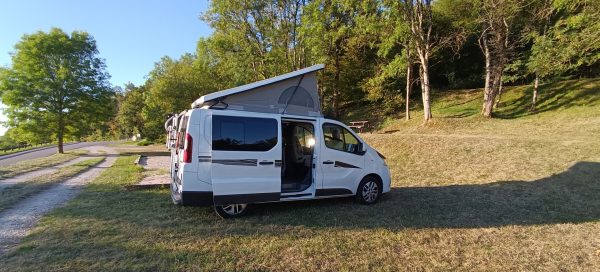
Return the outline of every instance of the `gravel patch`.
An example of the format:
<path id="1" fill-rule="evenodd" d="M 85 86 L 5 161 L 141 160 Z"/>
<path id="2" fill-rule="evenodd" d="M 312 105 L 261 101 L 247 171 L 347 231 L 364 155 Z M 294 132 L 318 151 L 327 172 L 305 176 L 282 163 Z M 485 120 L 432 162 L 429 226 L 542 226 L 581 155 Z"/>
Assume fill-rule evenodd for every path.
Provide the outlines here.
<path id="1" fill-rule="evenodd" d="M 170 156 L 143 156 L 140 161 L 140 165 L 146 169 L 162 169 L 169 170 L 170 168 Z"/>
<path id="2" fill-rule="evenodd" d="M 105 169 L 111 166 L 116 160 L 116 152 L 108 147 L 98 146 L 85 148 L 97 154 L 105 152 L 108 155 L 105 161 L 76 176 L 61 183 L 57 184 L 42 192 L 26 199 L 19 203 L 13 208 L 6 211 L 0 214 L 0 254 L 6 251 L 19 242 L 39 220 L 43 215 L 56 208 L 61 206 L 76 196 L 86 184 L 95 179 Z"/>
<path id="3" fill-rule="evenodd" d="M 147 187 L 150 187 L 160 185 L 169 185 L 170 183 L 170 177 L 167 173 L 166 175 L 155 175 L 146 177 L 136 185 L 143 187 L 149 186 Z"/>
<path id="4" fill-rule="evenodd" d="M 170 184 L 170 175 L 163 172 L 170 172 L 170 166 L 171 156 L 143 156 L 140 160 L 139 165 L 143 167 L 146 171 L 145 173 L 147 176 L 140 181 L 135 187 L 139 188 L 143 188 L 158 187 L 165 186 Z"/>

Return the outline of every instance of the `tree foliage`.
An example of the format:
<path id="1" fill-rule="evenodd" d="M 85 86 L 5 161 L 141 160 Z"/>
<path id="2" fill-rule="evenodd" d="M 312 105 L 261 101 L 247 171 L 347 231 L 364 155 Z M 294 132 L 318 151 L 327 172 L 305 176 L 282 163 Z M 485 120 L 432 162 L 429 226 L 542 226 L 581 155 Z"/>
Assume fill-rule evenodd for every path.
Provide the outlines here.
<path id="1" fill-rule="evenodd" d="M 364 96 L 363 87 L 366 83 L 366 79 L 371 76 L 376 63 L 372 61 L 376 56 L 377 50 L 374 46 L 378 39 L 378 18 L 381 14 L 376 1 L 365 1 L 359 2 L 347 1 L 316 0 L 306 6 L 302 17 L 301 36 L 306 43 L 307 53 L 313 63 L 324 63 L 326 67 L 320 82 L 321 86 L 321 98 L 324 110 L 329 114 L 338 117 L 342 114 L 344 107 L 355 101 L 361 101 Z"/>
<path id="2" fill-rule="evenodd" d="M 192 102 L 201 96 L 205 94 L 219 90 L 217 87 L 219 85 L 215 71 L 210 60 L 210 56 L 203 51 L 203 47 L 199 46 L 198 54 L 186 54 L 177 60 L 165 57 L 155 64 L 154 69 L 150 72 L 148 80 L 145 85 L 144 100 L 144 107 L 142 111 L 142 116 L 144 120 L 144 136 L 152 139 L 156 139 L 164 135 L 164 130 L 163 125 L 167 114 L 179 112 L 189 108 Z"/>
<path id="3" fill-rule="evenodd" d="M 600 4 L 596 1 L 556 1 L 549 3 L 547 9 L 556 14 L 556 18 L 553 22 L 549 20 L 545 30 L 531 33 L 533 43 L 529 60 L 527 66 L 530 71 L 535 71 L 543 78 L 563 75 L 568 72 L 592 65 L 596 63 L 600 60 Z M 548 20 L 546 17 L 541 20 Z"/>
<path id="4" fill-rule="evenodd" d="M 215 58 L 216 69 L 220 75 L 237 86 L 250 81 L 260 80 L 307 66 L 304 47 L 299 38 L 300 17 L 302 13 L 305 1 L 299 0 L 279 0 L 275 1 L 263 0 L 252 1 L 238 0 L 213 0 L 209 9 L 202 18 L 215 30 L 208 43 Z"/>
<path id="5" fill-rule="evenodd" d="M 291 0 L 228 1 L 217 0 L 210 2 L 210 8 L 202 17 L 214 30 L 212 35 L 199 41 L 196 55 L 185 55 L 179 60 L 163 59 L 150 74 L 147 82 L 143 115 L 149 135 L 158 135 L 163 132 L 159 125 L 168 112 L 182 110 L 201 94 L 263 79 L 318 63 L 324 63 L 326 68 L 320 75 L 319 84 L 322 107 L 327 115 L 342 117 L 350 109 L 366 101 L 377 103 L 385 114 L 396 113 L 403 103 L 408 117 L 409 94 L 411 86 L 437 89 L 484 87 L 483 115 L 491 116 L 504 84 L 524 83 L 539 76 L 546 77 L 546 72 L 562 76 L 576 74 L 598 64 L 598 3 L 584 0 L 518 0 L 348 1 L 320 0 L 309 1 Z M 183 67 L 190 67 L 206 77 L 201 77 L 190 70 L 176 82 L 168 80 Z M 429 91 L 414 94 L 426 102 Z M 423 73 L 424 62 L 428 72 Z"/>
<path id="6" fill-rule="evenodd" d="M 12 66 L 0 69 L 0 94 L 8 117 L 6 142 L 12 144 L 24 142 L 35 143 L 104 136 L 109 128 L 113 136 L 121 138 L 139 134 L 153 141 L 164 135 L 163 122 L 168 114 L 188 109 L 193 101 L 204 94 L 260 80 L 319 63 L 325 63 L 325 70 L 319 74 L 319 92 L 324 114 L 340 118 L 366 102 L 376 103 L 382 114 L 397 114 L 404 105 L 405 118 L 409 117 L 410 104 L 423 107 L 425 120 L 431 119 L 429 93 L 457 88 L 484 88 L 482 114 L 491 118 L 499 102 L 504 84 L 534 83 L 533 107 L 537 96 L 539 82 L 565 77 L 600 75 L 600 2 L 585 0 L 469 0 L 403 1 L 381 0 L 350 1 L 344 0 L 213 0 L 201 18 L 213 28 L 213 34 L 198 41 L 196 52 L 185 54 L 178 58 L 164 57 L 156 62 L 145 83 L 140 86 L 127 85 L 123 90 L 111 89 L 103 60 L 97 57 L 98 52 L 94 39 L 86 32 L 74 32 L 69 35 L 58 29 L 26 35 L 15 47 Z M 422 90 L 411 94 L 413 86 Z"/>
<path id="7" fill-rule="evenodd" d="M 13 136 L 34 143 L 49 142 L 55 139 L 59 142 L 58 152 L 62 152 L 63 138 L 78 139 L 99 128 L 106 130 L 105 122 L 111 117 L 114 111 L 113 94 L 108 82 L 109 75 L 105 70 L 104 61 L 98 57 L 96 43 L 92 36 L 85 32 L 74 31 L 70 35 L 54 27 L 47 33 L 42 31 L 29 35 L 24 35 L 19 43 L 15 44 L 15 51 L 12 57 L 12 67 L 3 70 L 0 76 L 0 87 L 2 102 L 9 107 L 4 111 L 9 119 L 8 124 L 11 128 Z"/>
<path id="8" fill-rule="evenodd" d="M 134 136 L 138 134 L 143 134 L 144 125 L 145 121 L 142 114 L 142 110 L 145 105 L 144 97 L 145 95 L 145 86 L 136 87 L 132 84 L 127 84 L 124 93 L 119 95 L 118 100 L 118 111 L 115 118 L 113 128 L 113 133 L 119 138 L 127 137 L 126 138 Z"/>

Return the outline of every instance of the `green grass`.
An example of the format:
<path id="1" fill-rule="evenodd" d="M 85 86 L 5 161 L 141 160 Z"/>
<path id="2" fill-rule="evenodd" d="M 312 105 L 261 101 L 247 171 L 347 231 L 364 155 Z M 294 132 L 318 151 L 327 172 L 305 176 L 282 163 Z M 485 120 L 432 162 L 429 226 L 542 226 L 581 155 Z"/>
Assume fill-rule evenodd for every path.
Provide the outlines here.
<path id="1" fill-rule="evenodd" d="M 511 88 L 504 96 L 504 105 L 497 111 L 501 118 L 489 120 L 479 117 L 480 92 L 466 91 L 459 94 L 438 94 L 434 100 L 434 121 L 424 126 L 417 111 L 411 121 L 391 120 L 380 130 L 396 133 L 361 135 L 372 145 L 385 155 L 393 176 L 392 192 L 374 206 L 361 206 L 348 199 L 255 205 L 250 216 L 234 220 L 220 220 L 210 208 L 178 207 L 171 204 L 168 190 L 128 190 L 125 186 L 135 183 L 143 176 L 142 169 L 132 164 L 135 155 L 123 156 L 72 202 L 46 216 L 16 250 L 0 257 L 0 270 L 93 270 L 150 270 L 221 271 L 244 270 L 343 271 L 403 270 L 418 271 L 478 270 L 497 271 L 515 270 L 578 271 L 599 271 L 600 266 L 600 128 L 600 80 L 581 80 L 542 86 L 539 112 L 518 111 L 529 106 L 518 102 L 527 100 L 528 87 Z M 562 96 L 559 100 L 544 95 Z M 563 97 L 560 89 L 570 93 Z"/>
<path id="2" fill-rule="evenodd" d="M 79 155 L 86 154 L 86 152 L 82 150 L 78 150 L 74 151 L 68 151 L 62 154 L 56 154 L 46 157 L 30 160 L 22 161 L 11 165 L 0 167 L 0 179 L 8 178 L 11 177 L 28 172 L 57 165 L 73 159 L 79 156 Z"/>
<path id="3" fill-rule="evenodd" d="M 155 143 L 146 139 L 144 139 L 136 143 L 136 145 L 141 146 L 146 146 L 154 144 Z"/>
<path id="4" fill-rule="evenodd" d="M 91 159 L 88 159 L 66 167 L 62 168 L 56 172 L 20 183 L 15 184 L 0 191 L 0 212 L 10 208 L 19 202 L 19 201 L 42 191 L 57 183 L 61 182 L 78 174 L 103 161 L 103 158 L 95 158 Z"/>

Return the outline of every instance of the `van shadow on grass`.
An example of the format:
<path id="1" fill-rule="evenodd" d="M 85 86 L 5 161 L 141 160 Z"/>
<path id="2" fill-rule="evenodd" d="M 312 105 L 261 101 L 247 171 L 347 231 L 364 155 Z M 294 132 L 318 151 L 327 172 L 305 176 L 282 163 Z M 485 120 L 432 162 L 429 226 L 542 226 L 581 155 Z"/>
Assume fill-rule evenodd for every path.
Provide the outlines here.
<path id="1" fill-rule="evenodd" d="M 172 205 L 168 189 L 128 190 L 118 183 L 91 184 L 81 197 L 70 205 L 55 212 L 52 217 L 71 220 L 77 218 L 110 225 L 133 229 L 141 233 L 149 231 L 164 234 L 180 233 L 187 235 L 193 233 L 199 237 L 218 237 L 222 235 L 286 235 L 298 228 L 324 229 L 380 229 L 394 231 L 410 228 L 415 229 L 440 228 L 480 228 L 516 225 L 539 225 L 592 222 L 600 221 L 600 162 L 580 162 L 561 173 L 533 181 L 504 181 L 485 184 L 426 187 L 406 187 L 394 188 L 375 205 L 366 206 L 355 203 L 353 198 L 331 199 L 252 205 L 249 215 L 238 219 L 220 220 L 210 207 L 181 207 Z"/>
<path id="2" fill-rule="evenodd" d="M 321 227 L 364 228 L 385 228 L 389 229 L 410 228 L 466 228 L 495 227 L 511 225 L 535 225 L 565 223 L 580 223 L 600 220 L 600 162 L 579 162 L 564 172 L 534 181 L 506 181 L 474 185 L 458 185 L 434 187 L 417 187 L 393 188 L 391 192 L 383 197 L 377 205 L 367 206 L 354 204 L 352 199 L 335 199 L 315 201 L 257 205 L 253 206 L 253 213 L 247 220 L 268 216 L 271 220 L 259 220 L 271 224 L 299 225 Z"/>

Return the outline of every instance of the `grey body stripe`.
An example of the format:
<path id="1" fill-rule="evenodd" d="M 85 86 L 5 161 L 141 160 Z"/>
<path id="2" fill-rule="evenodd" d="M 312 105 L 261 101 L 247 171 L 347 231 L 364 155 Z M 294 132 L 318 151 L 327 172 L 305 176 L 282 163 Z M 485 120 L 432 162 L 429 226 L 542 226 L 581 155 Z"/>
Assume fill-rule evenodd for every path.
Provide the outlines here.
<path id="1" fill-rule="evenodd" d="M 199 162 L 210 162 L 212 161 L 211 156 L 198 156 Z"/>
<path id="2" fill-rule="evenodd" d="M 361 168 L 350 164 L 339 161 L 335 161 L 334 167 L 351 168 Z"/>
<path id="3" fill-rule="evenodd" d="M 257 159 L 242 159 L 238 160 L 234 159 L 229 160 L 225 159 L 223 160 L 212 160 L 212 163 L 222 164 L 225 165 L 229 165 L 248 166 L 257 166 Z"/>

